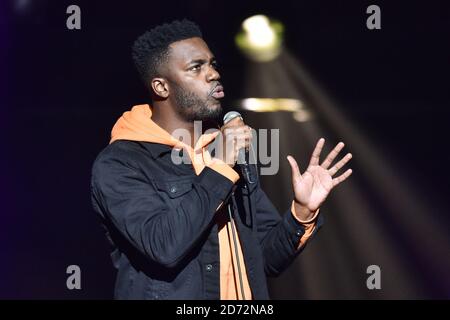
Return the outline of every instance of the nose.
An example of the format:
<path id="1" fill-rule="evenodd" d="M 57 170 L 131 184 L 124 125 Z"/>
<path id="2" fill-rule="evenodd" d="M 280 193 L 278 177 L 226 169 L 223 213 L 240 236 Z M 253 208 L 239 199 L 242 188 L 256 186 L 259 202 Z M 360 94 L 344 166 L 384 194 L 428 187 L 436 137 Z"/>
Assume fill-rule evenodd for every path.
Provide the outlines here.
<path id="1" fill-rule="evenodd" d="M 218 81 L 220 79 L 220 75 L 218 71 L 212 66 L 209 66 L 207 74 L 207 81 L 209 82 L 214 81 Z"/>

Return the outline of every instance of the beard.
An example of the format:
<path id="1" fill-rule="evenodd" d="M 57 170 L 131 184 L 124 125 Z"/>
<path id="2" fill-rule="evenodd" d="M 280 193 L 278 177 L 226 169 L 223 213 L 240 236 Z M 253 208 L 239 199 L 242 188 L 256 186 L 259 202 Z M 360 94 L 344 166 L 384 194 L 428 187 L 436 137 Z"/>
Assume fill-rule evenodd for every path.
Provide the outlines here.
<path id="1" fill-rule="evenodd" d="M 218 100 L 208 95 L 206 98 L 202 98 L 194 93 L 187 90 L 175 83 L 171 83 L 176 107 L 176 112 L 186 121 L 191 122 L 196 120 L 201 121 L 218 121 L 222 113 L 222 108 Z"/>

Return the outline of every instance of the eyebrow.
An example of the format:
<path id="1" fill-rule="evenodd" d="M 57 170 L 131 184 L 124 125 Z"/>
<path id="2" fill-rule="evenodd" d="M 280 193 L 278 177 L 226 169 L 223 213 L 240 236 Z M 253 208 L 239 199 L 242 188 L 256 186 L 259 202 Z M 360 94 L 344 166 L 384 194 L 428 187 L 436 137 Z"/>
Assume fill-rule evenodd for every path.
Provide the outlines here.
<path id="1" fill-rule="evenodd" d="M 208 60 L 204 59 L 197 59 L 190 61 L 188 64 L 188 66 L 190 66 L 194 64 L 199 64 L 204 65 L 202 64 L 208 63 Z M 215 62 L 217 62 L 215 57 L 212 57 L 209 61 L 210 63 Z"/>

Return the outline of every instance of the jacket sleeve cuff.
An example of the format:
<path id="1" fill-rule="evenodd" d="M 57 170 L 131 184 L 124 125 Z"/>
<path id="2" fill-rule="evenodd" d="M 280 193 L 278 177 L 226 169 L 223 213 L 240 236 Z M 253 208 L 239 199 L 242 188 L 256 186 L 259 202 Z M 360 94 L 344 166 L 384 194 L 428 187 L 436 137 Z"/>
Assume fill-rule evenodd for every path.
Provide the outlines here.
<path id="1" fill-rule="evenodd" d="M 297 246 L 297 249 L 299 249 L 310 239 L 313 234 L 316 227 L 316 222 L 311 222 L 313 223 L 305 224 L 304 227 L 304 233 L 301 237 Z"/>
<path id="2" fill-rule="evenodd" d="M 228 196 L 233 187 L 233 182 L 228 179 L 227 178 L 211 168 L 206 165 L 202 171 L 196 178 L 197 182 L 201 185 L 206 189 L 212 192 L 217 195 L 220 200 L 224 201 Z"/>
<path id="3" fill-rule="evenodd" d="M 221 160 L 216 159 L 207 166 L 219 173 L 227 178 L 235 184 L 239 179 L 239 176 L 237 172 L 230 166 Z"/>
<path id="4" fill-rule="evenodd" d="M 312 218 L 309 219 L 305 221 L 298 219 L 295 209 L 294 201 L 293 200 L 291 207 L 291 212 L 293 217 L 302 225 L 304 229 L 304 233 L 301 236 L 298 243 L 297 248 L 298 249 L 299 249 L 305 245 L 307 241 L 311 238 L 317 225 L 317 218 L 319 214 L 320 208 L 317 209 Z"/>

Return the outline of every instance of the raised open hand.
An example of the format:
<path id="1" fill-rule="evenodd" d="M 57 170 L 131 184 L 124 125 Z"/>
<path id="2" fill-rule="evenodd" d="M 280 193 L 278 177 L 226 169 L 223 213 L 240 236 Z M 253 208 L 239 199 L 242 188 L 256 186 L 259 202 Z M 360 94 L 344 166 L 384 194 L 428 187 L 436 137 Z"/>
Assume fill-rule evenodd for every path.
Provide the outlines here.
<path id="1" fill-rule="evenodd" d="M 338 143 L 335 148 L 331 151 L 323 162 L 319 166 L 319 160 L 321 152 L 326 139 L 320 138 L 314 150 L 308 167 L 302 175 L 296 161 L 291 155 L 287 157 L 291 167 L 292 173 L 292 181 L 295 198 L 295 203 L 307 209 L 311 212 L 315 212 L 325 200 L 332 189 L 340 183 L 347 179 L 352 173 L 351 169 L 346 170 L 343 174 L 335 178 L 333 178 L 337 171 L 345 165 L 352 157 L 351 152 L 345 156 L 332 167 L 328 169 L 332 163 L 344 146 L 343 142 Z M 305 217 L 298 217 L 301 219 L 305 219 Z"/>

